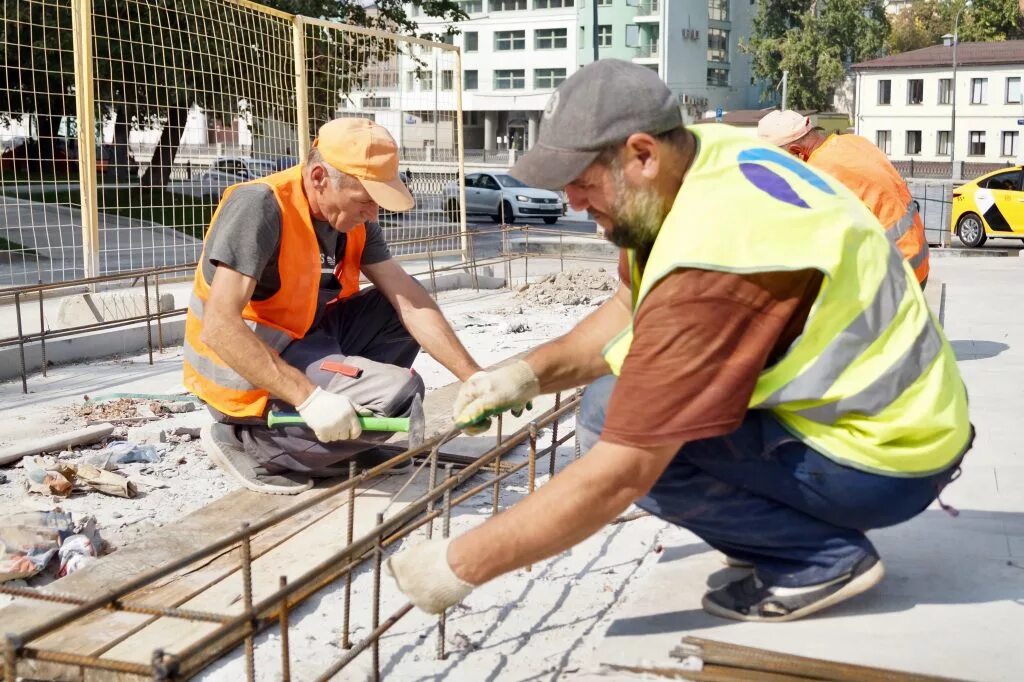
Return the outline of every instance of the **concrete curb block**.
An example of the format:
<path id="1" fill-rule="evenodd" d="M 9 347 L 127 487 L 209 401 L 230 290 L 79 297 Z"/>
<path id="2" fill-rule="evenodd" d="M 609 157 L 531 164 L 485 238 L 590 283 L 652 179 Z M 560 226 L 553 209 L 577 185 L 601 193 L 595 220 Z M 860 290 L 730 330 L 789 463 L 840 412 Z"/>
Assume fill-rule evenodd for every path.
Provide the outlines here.
<path id="1" fill-rule="evenodd" d="M 77 336 L 46 341 L 46 359 L 48 364 L 58 365 L 139 353 L 147 348 L 146 324 L 140 323 L 135 325 L 87 333 Z M 0 381 L 21 378 L 21 364 L 19 348 L 15 346 L 0 349 Z M 469 272 L 455 272 L 434 277 L 437 292 L 474 288 L 473 278 Z M 162 322 L 163 347 L 180 345 L 183 341 L 185 319 L 183 315 Z M 42 369 L 42 354 L 39 342 L 25 344 L 25 370 L 29 375 Z M 504 278 L 481 275 L 476 278 L 479 289 L 499 289 L 505 286 Z M 430 276 L 422 276 L 417 278 L 427 291 L 431 291 Z M 152 322 L 151 329 L 154 349 L 158 340 L 156 324 Z"/>
<path id="2" fill-rule="evenodd" d="M 510 251 L 514 253 L 524 253 L 543 255 L 556 255 L 560 253 L 573 256 L 587 255 L 617 258 L 620 250 L 612 244 L 602 239 L 579 237 L 566 237 L 561 239 L 549 236 L 532 237 L 528 240 L 524 237 L 516 237 L 509 240 Z"/>
<path id="3" fill-rule="evenodd" d="M 931 248 L 929 251 L 929 258 L 956 257 L 1020 257 L 1020 251 L 1013 249 L 974 249 L 951 247 L 949 248 Z"/>

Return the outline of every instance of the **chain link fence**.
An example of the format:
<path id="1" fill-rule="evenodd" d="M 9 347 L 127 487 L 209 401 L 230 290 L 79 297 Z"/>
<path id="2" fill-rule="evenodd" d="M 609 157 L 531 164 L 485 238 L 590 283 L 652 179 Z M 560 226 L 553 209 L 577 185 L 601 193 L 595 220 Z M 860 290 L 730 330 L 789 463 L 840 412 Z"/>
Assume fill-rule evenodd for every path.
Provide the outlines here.
<path id="1" fill-rule="evenodd" d="M 242 0 L 186 0 L 177 4 L 147 0 L 3 0 L 3 65 L 0 78 L 0 289 L 40 282 L 57 282 L 191 263 L 199 258 L 206 228 L 224 190 L 233 184 L 262 177 L 299 163 L 320 125 L 341 115 L 370 118 L 387 127 L 401 147 L 403 176 L 418 201 L 413 212 L 380 216 L 395 256 L 461 252 L 464 221 L 446 209 L 446 197 L 458 199 L 461 179 L 461 118 L 459 54 L 454 46 L 288 14 Z"/>

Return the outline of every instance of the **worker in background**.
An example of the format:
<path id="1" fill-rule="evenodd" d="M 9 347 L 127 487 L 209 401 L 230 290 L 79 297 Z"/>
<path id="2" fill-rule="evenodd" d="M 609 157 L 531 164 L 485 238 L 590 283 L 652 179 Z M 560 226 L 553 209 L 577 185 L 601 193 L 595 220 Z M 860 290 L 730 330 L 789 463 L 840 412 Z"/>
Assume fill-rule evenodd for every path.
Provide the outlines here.
<path id="1" fill-rule="evenodd" d="M 425 542 L 389 558 L 389 570 L 413 604 L 433 613 L 450 606 L 490 579 L 565 551 L 605 526 L 632 504 L 694 533 L 735 561 L 751 565 L 748 575 L 705 593 L 702 606 L 710 613 L 730 619 L 777 622 L 800 618 L 860 594 L 883 578 L 883 564 L 864 531 L 900 523 L 923 512 L 955 474 L 972 440 L 966 396 L 953 352 L 927 307 L 921 289 L 866 207 L 836 180 L 723 124 L 683 127 L 675 97 L 654 72 L 629 62 L 603 59 L 580 69 L 556 90 L 545 109 L 538 142 L 510 171 L 528 186 L 565 190 L 574 209 L 590 211 L 608 239 L 622 249 L 619 292 L 569 332 L 507 366 L 475 375 L 462 385 L 453 407 L 456 424 L 478 425 L 494 412 L 525 404 L 537 395 L 586 385 L 576 432 L 585 455 L 521 502 L 458 538 Z"/>
<path id="2" fill-rule="evenodd" d="M 785 149 L 790 153 L 837 179 L 862 200 L 875 215 L 913 270 L 922 288 L 926 285 L 929 272 L 929 250 L 922 219 L 905 181 L 881 150 L 864 137 L 852 134 L 827 136 L 813 126 L 808 117 L 791 110 L 771 112 L 758 123 L 758 137 L 765 142 Z"/>
<path id="3" fill-rule="evenodd" d="M 196 274 L 186 321 L 184 349 L 184 385 L 207 403 L 216 423 L 202 431 L 202 444 L 213 461 L 247 488 L 261 492 L 290 495 L 310 488 L 313 478 L 345 474 L 353 456 L 366 466 L 380 463 L 368 441 L 386 439 L 387 433 L 362 434 L 359 415 L 408 416 L 415 396 L 424 394 L 423 381 L 410 368 L 421 347 L 462 380 L 479 370 L 427 292 L 392 259 L 377 220 L 379 206 L 392 211 L 411 210 L 415 201 L 399 177 L 397 146 L 387 130 L 367 119 L 345 118 L 325 123 L 305 163 L 257 180 L 229 188 L 212 219 Z M 271 429 L 266 424 L 267 411 L 295 407 L 308 425 Z M 360 291 L 360 272 L 376 286 Z"/>

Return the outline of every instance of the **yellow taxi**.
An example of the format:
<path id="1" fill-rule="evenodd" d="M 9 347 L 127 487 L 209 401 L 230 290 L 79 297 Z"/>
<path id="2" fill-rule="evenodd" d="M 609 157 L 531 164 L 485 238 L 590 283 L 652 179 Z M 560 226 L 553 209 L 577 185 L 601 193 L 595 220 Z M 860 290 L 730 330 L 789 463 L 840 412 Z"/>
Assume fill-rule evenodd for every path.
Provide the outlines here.
<path id="1" fill-rule="evenodd" d="M 951 221 L 951 230 L 967 248 L 975 248 L 984 245 L 988 237 L 1024 239 L 1024 192 L 1022 188 L 1022 166 L 1005 168 L 982 176 L 953 190 Z"/>

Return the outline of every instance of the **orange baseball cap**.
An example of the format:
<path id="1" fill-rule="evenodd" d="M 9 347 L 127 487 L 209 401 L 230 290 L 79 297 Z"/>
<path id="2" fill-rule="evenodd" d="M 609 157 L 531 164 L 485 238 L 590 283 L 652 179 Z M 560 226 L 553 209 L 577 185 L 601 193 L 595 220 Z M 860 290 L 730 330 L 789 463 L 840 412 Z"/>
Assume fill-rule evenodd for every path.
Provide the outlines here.
<path id="1" fill-rule="evenodd" d="M 324 160 L 337 170 L 357 178 L 379 206 L 390 211 L 405 211 L 414 207 L 414 199 L 399 175 L 399 155 L 397 146 L 391 134 L 383 127 L 370 120 L 361 118 L 339 118 L 328 122 L 321 127 L 313 144 L 319 151 Z"/>

